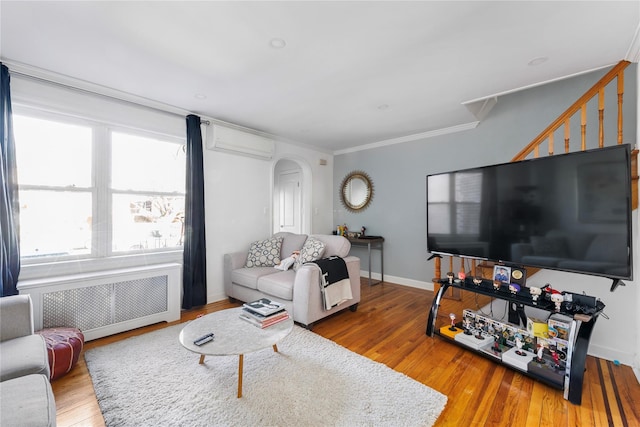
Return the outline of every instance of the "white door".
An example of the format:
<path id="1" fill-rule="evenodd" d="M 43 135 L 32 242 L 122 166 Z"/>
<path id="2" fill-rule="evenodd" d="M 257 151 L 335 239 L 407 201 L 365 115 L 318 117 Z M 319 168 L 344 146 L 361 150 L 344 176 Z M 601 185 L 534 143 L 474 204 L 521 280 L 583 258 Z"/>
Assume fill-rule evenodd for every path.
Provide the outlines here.
<path id="1" fill-rule="evenodd" d="M 300 205 L 301 199 L 301 175 L 299 171 L 284 172 L 279 175 L 279 225 L 280 231 L 296 233 L 301 233 L 301 219 L 300 215 L 301 209 Z"/>

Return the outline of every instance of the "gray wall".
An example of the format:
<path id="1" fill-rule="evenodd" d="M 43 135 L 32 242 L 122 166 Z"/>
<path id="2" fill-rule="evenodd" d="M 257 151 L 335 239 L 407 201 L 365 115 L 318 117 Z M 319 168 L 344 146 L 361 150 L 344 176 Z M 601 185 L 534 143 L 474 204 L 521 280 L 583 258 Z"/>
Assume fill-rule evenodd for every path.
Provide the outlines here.
<path id="1" fill-rule="evenodd" d="M 335 156 L 334 179 L 334 225 L 346 223 L 350 230 L 359 230 L 364 224 L 369 235 L 381 235 L 385 237 L 385 276 L 396 279 L 397 283 L 414 281 L 427 283 L 433 276 L 433 263 L 425 261 L 429 255 L 426 251 L 426 175 L 428 174 L 510 161 L 522 149 L 609 70 L 605 69 L 569 79 L 502 96 L 488 116 L 475 129 L 404 143 Z M 363 213 L 349 213 L 340 203 L 338 185 L 351 170 L 363 170 L 369 174 L 374 184 L 375 191 L 372 203 Z M 632 64 L 625 70 L 624 141 L 635 145 L 636 135 L 636 65 Z M 589 106 L 588 128 L 589 148 L 597 148 L 597 104 L 593 101 Z M 616 93 L 615 85 L 607 91 L 605 114 L 606 121 L 615 127 L 617 118 Z M 572 145 L 579 148 L 579 122 L 572 123 Z M 555 138 L 555 152 L 560 154 L 564 150 L 563 135 L 560 131 Z M 379 258 L 374 256 L 372 262 L 373 272 L 380 272 Z M 604 136 L 609 145 L 617 137 L 613 130 Z M 362 270 L 367 268 L 366 252 L 357 252 L 362 259 Z"/>

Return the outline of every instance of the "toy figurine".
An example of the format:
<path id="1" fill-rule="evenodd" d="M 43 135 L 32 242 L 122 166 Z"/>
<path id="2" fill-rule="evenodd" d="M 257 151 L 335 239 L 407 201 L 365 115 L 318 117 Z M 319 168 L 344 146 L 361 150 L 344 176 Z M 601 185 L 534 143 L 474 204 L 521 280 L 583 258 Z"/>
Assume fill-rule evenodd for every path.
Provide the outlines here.
<path id="1" fill-rule="evenodd" d="M 555 307 L 556 312 L 560 311 L 562 302 L 564 301 L 564 297 L 560 292 L 553 290 L 550 298 L 553 303 L 554 301 Z"/>
<path id="2" fill-rule="evenodd" d="M 536 305 L 539 298 L 542 293 L 542 291 L 540 288 L 536 287 L 530 287 L 529 291 L 530 291 L 531 296 L 534 303 Z"/>
<path id="3" fill-rule="evenodd" d="M 461 279 L 459 280 L 464 281 L 466 277 L 466 276 L 465 272 L 461 271 L 459 272 L 458 273 L 458 279 Z"/>
<path id="4" fill-rule="evenodd" d="M 497 280 L 494 280 L 493 283 L 494 290 L 498 291 L 499 290 L 501 286 L 501 282 Z"/>
<path id="5" fill-rule="evenodd" d="M 557 351 L 553 349 L 550 349 L 551 355 L 554 361 L 554 366 L 555 368 L 559 368 L 560 367 L 559 360 L 559 355 Z"/>
<path id="6" fill-rule="evenodd" d="M 502 351 L 499 344 L 499 340 L 498 336 L 494 336 L 493 351 L 497 353 L 501 353 Z"/>
<path id="7" fill-rule="evenodd" d="M 464 334 L 468 335 L 472 335 L 471 330 L 471 321 L 469 318 L 465 318 L 463 321 Z"/>
<path id="8" fill-rule="evenodd" d="M 454 313 L 450 313 L 449 316 L 451 321 L 451 325 L 449 328 L 450 331 L 457 331 L 457 329 L 455 326 L 455 321 L 456 317 Z"/>
<path id="9" fill-rule="evenodd" d="M 520 356 L 524 356 L 527 354 L 526 353 L 522 351 L 524 344 L 522 339 L 522 335 L 519 333 L 515 335 L 515 344 L 517 348 L 516 352 L 515 353 Z"/>
<path id="10" fill-rule="evenodd" d="M 483 279 L 479 276 L 477 276 L 473 278 L 473 283 L 477 286 L 479 286 L 482 282 Z"/>
<path id="11" fill-rule="evenodd" d="M 544 348 L 545 348 L 543 344 L 538 344 L 537 349 L 537 353 L 535 361 L 538 363 L 543 364 L 545 363 L 543 357 Z"/>
<path id="12" fill-rule="evenodd" d="M 476 322 L 476 326 L 475 324 L 476 329 L 476 333 L 475 338 L 481 340 L 483 339 L 482 332 L 482 325 L 480 322 Z"/>
<path id="13" fill-rule="evenodd" d="M 454 277 L 454 273 L 453 272 L 449 272 L 447 273 L 447 277 L 450 285 L 451 283 L 452 285 Z"/>
<path id="14" fill-rule="evenodd" d="M 520 290 L 520 286 L 519 285 L 514 283 L 510 283 L 509 286 L 509 290 L 513 295 L 517 294 Z"/>

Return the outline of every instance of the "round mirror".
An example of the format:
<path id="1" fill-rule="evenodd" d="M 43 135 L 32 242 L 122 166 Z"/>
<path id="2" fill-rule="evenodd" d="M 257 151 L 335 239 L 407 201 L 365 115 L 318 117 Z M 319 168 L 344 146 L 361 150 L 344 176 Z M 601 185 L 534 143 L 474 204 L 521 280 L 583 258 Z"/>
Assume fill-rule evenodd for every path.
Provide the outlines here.
<path id="1" fill-rule="evenodd" d="M 340 189 L 340 196 L 342 204 L 351 212 L 357 212 L 365 209 L 371 201 L 373 196 L 373 185 L 371 179 L 365 172 L 359 171 L 354 171 L 347 175 L 343 180 Z"/>

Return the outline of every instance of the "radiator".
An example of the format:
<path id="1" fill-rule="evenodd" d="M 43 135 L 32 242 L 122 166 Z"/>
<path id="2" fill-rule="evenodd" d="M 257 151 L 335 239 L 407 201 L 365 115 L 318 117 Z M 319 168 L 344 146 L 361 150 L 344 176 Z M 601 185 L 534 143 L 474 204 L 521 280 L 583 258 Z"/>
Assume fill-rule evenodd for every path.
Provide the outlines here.
<path id="1" fill-rule="evenodd" d="M 36 330 L 55 327 L 76 327 L 82 331 L 87 341 L 163 321 L 172 322 L 180 319 L 180 302 L 181 264 L 163 264 L 161 265 L 115 270 L 43 279 L 30 280 L 19 283 L 18 288 L 21 294 L 31 294 L 34 308 L 34 326 Z"/>

